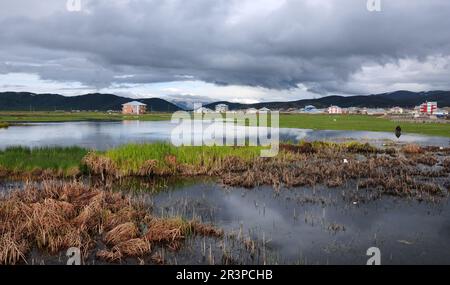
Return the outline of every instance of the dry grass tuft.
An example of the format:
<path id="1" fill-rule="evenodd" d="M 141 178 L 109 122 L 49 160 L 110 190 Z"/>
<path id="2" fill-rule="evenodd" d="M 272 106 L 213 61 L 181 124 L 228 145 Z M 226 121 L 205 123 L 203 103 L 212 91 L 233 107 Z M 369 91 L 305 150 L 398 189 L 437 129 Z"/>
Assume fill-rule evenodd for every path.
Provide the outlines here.
<path id="1" fill-rule="evenodd" d="M 116 245 L 120 243 L 137 237 L 139 233 L 139 231 L 137 227 L 134 223 L 130 222 L 116 226 L 114 229 L 106 233 L 104 240 L 107 244 L 112 245 Z"/>
<path id="2" fill-rule="evenodd" d="M 155 174 L 157 171 L 157 167 L 158 161 L 156 160 L 146 160 L 140 168 L 138 172 L 140 176 L 149 176 Z"/>
<path id="3" fill-rule="evenodd" d="M 148 226 L 148 230 L 146 234 L 146 238 L 151 242 L 172 242 L 176 240 L 184 239 L 186 234 L 190 233 L 190 224 L 187 222 L 179 218 L 165 219 L 155 218 L 150 221 Z"/>
<path id="4" fill-rule="evenodd" d="M 83 158 L 82 163 L 86 165 L 90 170 L 93 174 L 100 175 L 101 175 L 103 181 L 104 179 L 105 181 L 106 176 L 110 175 L 115 176 L 119 176 L 118 173 L 117 169 L 113 161 L 105 156 L 99 155 L 93 152 L 90 152 Z"/>
<path id="5" fill-rule="evenodd" d="M 417 145 L 413 144 L 407 144 L 409 145 L 405 145 L 402 149 L 403 153 L 408 154 L 416 154 L 423 153 L 423 151 L 421 147 Z"/>
<path id="6" fill-rule="evenodd" d="M 223 230 L 217 228 L 211 225 L 203 224 L 199 222 L 193 220 L 190 224 L 191 228 L 193 232 L 199 235 L 206 236 L 210 236 L 219 238 L 223 237 L 224 233 Z"/>
<path id="7" fill-rule="evenodd" d="M 178 218 L 166 219 L 152 217 L 147 209 L 126 195 L 105 191 L 76 182 L 70 183 L 48 181 L 41 184 L 26 184 L 23 189 L 18 189 L 0 198 L 0 264 L 14 264 L 26 262 L 28 253 L 34 249 L 55 255 L 72 247 L 80 248 L 83 258 L 93 255 L 108 262 L 116 262 L 126 257 L 140 257 L 151 253 L 151 242 L 158 242 L 164 247 L 171 249 L 182 247 L 180 241 L 190 234 L 200 234 L 216 236 L 213 229 L 206 226 L 202 230 L 192 230 L 191 223 Z M 137 225 L 146 225 L 148 229 L 145 233 L 141 232 Z M 98 250 L 103 244 L 103 240 L 109 248 L 102 250 Z M 202 229 L 202 225 L 198 223 L 195 228 Z"/>
<path id="8" fill-rule="evenodd" d="M 26 243 L 17 241 L 13 236 L 11 232 L 3 234 L 0 237 L 0 265 L 12 265 L 16 264 L 21 261 L 26 263 L 25 253 L 28 249 Z"/>
<path id="9" fill-rule="evenodd" d="M 151 251 L 151 245 L 149 241 L 147 239 L 143 238 L 134 238 L 136 239 L 132 239 L 124 241 L 120 243 L 113 248 L 113 251 L 117 251 L 119 252 L 124 256 L 134 257 L 138 257 L 143 256 L 150 253 Z"/>

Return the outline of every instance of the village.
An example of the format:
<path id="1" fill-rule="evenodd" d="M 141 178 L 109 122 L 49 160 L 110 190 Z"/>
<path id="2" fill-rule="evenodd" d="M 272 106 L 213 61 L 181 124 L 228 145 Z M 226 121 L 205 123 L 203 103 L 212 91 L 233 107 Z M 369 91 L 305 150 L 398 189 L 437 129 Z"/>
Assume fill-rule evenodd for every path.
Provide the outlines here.
<path id="1" fill-rule="evenodd" d="M 227 112 L 238 113 L 253 114 L 264 113 L 272 111 L 279 111 L 280 113 L 293 114 L 324 114 L 341 115 L 348 114 L 373 115 L 394 117 L 398 119 L 435 120 L 437 121 L 449 119 L 449 114 L 450 108 L 447 107 L 443 108 L 438 108 L 438 102 L 424 102 L 424 103 L 413 108 L 404 108 L 396 106 L 387 109 L 383 108 L 352 107 L 344 108 L 333 105 L 326 108 L 317 108 L 312 105 L 308 105 L 303 108 L 299 109 L 292 108 L 286 109 L 272 110 L 266 107 L 264 107 L 259 109 L 253 108 L 238 110 L 230 110 L 229 106 L 225 104 L 217 104 L 214 110 L 209 108 L 201 107 L 193 111 L 197 113 L 223 113 Z M 124 106 L 124 112 L 126 111 Z"/>

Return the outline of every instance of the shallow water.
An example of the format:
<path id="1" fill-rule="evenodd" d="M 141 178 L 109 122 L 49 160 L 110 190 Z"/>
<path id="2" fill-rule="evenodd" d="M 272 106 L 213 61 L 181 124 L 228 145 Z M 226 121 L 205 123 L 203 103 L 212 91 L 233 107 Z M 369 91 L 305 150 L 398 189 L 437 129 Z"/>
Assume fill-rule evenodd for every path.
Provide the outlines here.
<path id="1" fill-rule="evenodd" d="M 140 121 L 125 121 L 121 122 L 74 122 L 52 123 L 33 123 L 26 126 L 13 126 L 7 129 L 0 129 L 0 149 L 17 145 L 33 147 L 52 146 L 78 146 L 102 150 L 133 142 L 137 143 L 161 141 L 169 141 L 171 137 L 171 132 L 176 125 L 166 121 L 162 122 Z M 357 140 L 378 145 L 388 142 L 405 143 L 415 143 L 425 145 L 448 146 L 450 142 L 449 138 L 426 136 L 411 134 L 404 134 L 398 140 L 393 133 L 357 131 L 321 131 L 302 129 L 290 129 L 280 128 L 280 139 L 295 142 L 302 140 L 312 140 L 335 141 Z M 235 129 L 238 137 L 256 136 L 257 128 L 250 128 L 248 135 L 244 127 L 240 126 Z M 198 132 L 192 131 L 193 136 L 198 136 Z"/>
<path id="2" fill-rule="evenodd" d="M 450 207 L 447 199 L 434 203 L 419 202 L 414 200 L 384 196 L 379 199 L 370 199 L 377 194 L 372 191 L 356 191 L 355 186 L 350 184 L 340 189 L 328 189 L 323 187 L 283 189 L 277 194 L 271 187 L 261 187 L 251 190 L 240 188 L 225 188 L 211 180 L 187 180 L 180 183 L 145 183 L 141 181 L 115 186 L 119 190 L 142 189 L 143 195 L 154 203 L 154 213 L 161 216 L 172 216 L 181 215 L 187 218 L 197 217 L 206 222 L 211 222 L 218 227 L 256 240 L 262 253 L 255 260 L 239 253 L 240 249 L 230 246 L 238 263 L 299 264 L 365 264 L 368 258 L 366 254 L 367 249 L 374 246 L 381 249 L 381 264 L 450 264 Z M 168 122 L 151 122 L 125 121 L 121 122 L 90 122 L 42 123 L 0 130 L 0 149 L 16 145 L 35 147 L 44 146 L 79 146 L 103 150 L 130 142 L 168 141 L 174 126 Z M 416 143 L 426 145 L 449 146 L 449 138 L 414 135 L 404 135 L 398 140 L 393 133 L 342 131 L 319 131 L 295 129 L 280 129 L 280 139 L 294 141 L 303 140 L 318 140 L 339 141 L 352 140 L 367 141 L 373 144 L 381 144 L 391 141 L 402 143 Z M 188 264 L 208 263 L 201 251 L 201 240 L 195 239 L 187 241 L 192 246 L 172 255 L 172 262 Z M 208 239 L 218 260 L 221 254 L 216 241 Z M 20 184 L 0 182 L 0 190 L 8 190 Z M 51 263 L 59 263 L 54 258 Z"/>
<path id="3" fill-rule="evenodd" d="M 205 222 L 209 222 L 230 232 L 239 233 L 252 238 L 265 245 L 265 257 L 260 257 L 256 263 L 281 264 L 365 264 L 369 257 L 365 255 L 368 248 L 377 247 L 381 250 L 382 264 L 450 264 L 450 207 L 447 198 L 434 203 L 384 196 L 379 199 L 371 199 L 373 191 L 353 190 L 353 185 L 347 185 L 346 189 L 308 188 L 281 189 L 278 194 L 270 187 L 261 187 L 251 190 L 240 188 L 225 188 L 209 180 L 170 185 L 164 191 L 151 195 L 155 213 L 162 216 L 176 216 L 181 215 L 187 218 L 197 217 Z"/>
<path id="4" fill-rule="evenodd" d="M 281 189 L 278 193 L 270 187 L 259 187 L 251 190 L 237 187 L 223 187 L 212 179 L 179 179 L 175 181 L 146 181 L 138 179 L 125 180 L 113 187 L 118 190 L 132 193 L 142 201 L 152 206 L 154 215 L 163 217 L 182 216 L 188 219 L 194 218 L 226 230 L 227 236 L 224 240 L 216 240 L 209 238 L 189 238 L 183 248 L 178 252 L 165 252 L 166 260 L 168 264 L 212 264 L 203 248 L 210 248 L 216 264 L 221 264 L 223 256 L 222 245 L 231 253 L 236 264 L 365 264 L 369 258 L 366 254 L 368 248 L 377 247 L 381 250 L 381 264 L 450 264 L 450 206 L 447 197 L 433 202 L 420 202 L 411 199 L 386 196 L 379 197 L 375 190 L 358 190 L 351 182 L 342 188 L 330 189 L 325 187 Z M 37 263 L 56 264 L 65 263 L 65 258 L 48 256 L 34 253 L 33 257 Z M 251 256 L 240 241 L 250 238 L 257 243 L 257 255 Z M 20 187 L 23 183 L 9 183 L 1 181 L 0 190 L 9 190 L 15 187 Z M 135 259 L 121 261 L 127 264 L 137 263 Z M 90 259 L 89 263 L 99 263 L 98 259 Z M 234 238 L 229 238 L 227 234 L 233 234 Z"/>

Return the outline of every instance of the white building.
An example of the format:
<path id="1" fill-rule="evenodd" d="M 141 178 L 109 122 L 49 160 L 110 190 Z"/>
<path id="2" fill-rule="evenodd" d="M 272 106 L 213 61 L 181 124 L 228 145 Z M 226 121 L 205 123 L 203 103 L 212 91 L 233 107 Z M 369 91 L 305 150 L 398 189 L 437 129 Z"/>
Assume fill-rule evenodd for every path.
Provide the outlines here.
<path id="1" fill-rule="evenodd" d="M 430 115 L 434 114 L 434 113 L 438 108 L 437 102 L 426 102 L 422 104 L 421 103 L 420 109 L 420 113 L 422 114 L 426 114 Z"/>
<path id="2" fill-rule="evenodd" d="M 395 114 L 403 114 L 404 111 L 403 108 L 399 107 L 394 107 L 390 109 L 390 113 Z"/>
<path id="3" fill-rule="evenodd" d="M 341 108 L 337 106 L 330 106 L 327 110 L 328 113 L 331 114 L 342 114 L 343 112 L 342 108 Z"/>
<path id="4" fill-rule="evenodd" d="M 352 114 L 359 114 L 361 113 L 361 109 L 357 107 L 350 107 L 346 109 L 347 113 Z"/>
<path id="5" fill-rule="evenodd" d="M 271 110 L 265 107 L 262 108 L 257 111 L 264 113 L 270 112 Z"/>
<path id="6" fill-rule="evenodd" d="M 384 115 L 386 114 L 386 110 L 382 108 L 372 108 L 374 109 L 369 108 L 368 110 L 367 108 L 367 114 L 370 115 Z"/>
<path id="7" fill-rule="evenodd" d="M 258 113 L 258 110 L 255 108 L 250 108 L 246 110 L 246 113 L 249 114 L 254 114 Z"/>
<path id="8" fill-rule="evenodd" d="M 147 109 L 147 105 L 143 103 L 137 101 L 133 101 L 122 105 L 122 113 L 128 115 L 132 115 L 130 114 L 136 115 L 145 114 Z"/>
<path id="9" fill-rule="evenodd" d="M 211 113 L 214 111 L 208 108 L 202 107 L 197 109 L 193 112 L 197 113 L 201 113 L 202 114 L 207 113 Z"/>
<path id="10" fill-rule="evenodd" d="M 215 111 L 219 113 L 224 113 L 228 111 L 229 109 L 228 105 L 224 104 L 219 104 L 215 106 Z"/>

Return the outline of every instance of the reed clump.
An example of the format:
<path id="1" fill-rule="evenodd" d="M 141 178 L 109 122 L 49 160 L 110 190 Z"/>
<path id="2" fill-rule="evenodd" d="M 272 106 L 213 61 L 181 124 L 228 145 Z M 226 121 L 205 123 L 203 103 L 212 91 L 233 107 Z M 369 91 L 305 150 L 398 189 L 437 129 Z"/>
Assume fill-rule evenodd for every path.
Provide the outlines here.
<path id="1" fill-rule="evenodd" d="M 422 190 L 431 195 L 443 195 L 440 184 L 430 190 L 427 184 L 430 177 L 448 177 L 449 167 L 443 162 L 443 168 L 436 170 L 419 168 L 418 164 L 432 167 L 441 162 L 438 156 L 446 153 L 440 148 L 427 149 L 414 145 L 405 146 L 399 151 L 392 149 L 379 149 L 366 143 L 352 142 L 345 143 L 323 142 L 302 142 L 297 144 L 281 144 L 278 156 L 271 158 L 260 158 L 257 149 L 246 147 L 239 148 L 227 147 L 200 147 L 194 148 L 184 147 L 176 148 L 167 144 L 129 145 L 102 154 L 92 153 L 97 158 L 84 161 L 103 161 L 97 165 L 92 163 L 87 166 L 92 173 L 104 175 L 114 178 L 126 176 L 205 176 L 219 177 L 224 185 L 251 188 L 261 185 L 270 185 L 277 189 L 284 187 L 312 186 L 322 184 L 332 188 L 342 186 L 352 180 L 360 181 L 362 187 L 378 187 L 387 194 L 399 194 L 418 195 Z"/>
<path id="2" fill-rule="evenodd" d="M 365 188 L 379 188 L 382 194 L 416 197 L 422 199 L 426 196 L 442 196 L 446 194 L 443 185 L 431 180 L 432 177 L 443 177 L 444 181 L 448 178 L 450 171 L 446 160 L 442 161 L 443 167 L 436 170 L 419 168 L 416 164 L 422 164 L 429 167 L 433 167 L 439 163 L 438 155 L 431 153 L 424 153 L 419 156 L 403 156 L 398 153 L 383 153 L 383 150 L 379 150 L 363 145 L 337 145 L 325 143 L 316 144 L 312 143 L 314 151 L 303 152 L 299 147 L 283 147 L 281 153 L 275 158 L 269 160 L 265 159 L 256 159 L 248 163 L 244 171 L 234 171 L 233 168 L 224 169 L 220 177 L 223 184 L 230 186 L 237 186 L 250 188 L 261 185 L 272 185 L 276 190 L 282 186 L 289 187 L 313 186 L 319 184 L 325 185 L 332 188 L 344 186 L 351 181 L 359 181 L 359 186 Z"/>
<path id="3" fill-rule="evenodd" d="M 56 177 L 60 178 L 67 177 L 74 177 L 79 175 L 84 171 L 81 162 L 88 152 L 87 150 L 77 147 L 47 147 L 39 148 L 17 147 L 11 147 L 0 151 L 0 177 L 16 178 L 25 180 L 33 177 L 37 177 L 41 179 L 45 179 L 51 177 Z"/>
<path id="4" fill-rule="evenodd" d="M 189 235 L 194 234 L 214 236 L 214 231 L 202 231 L 194 229 L 208 226 L 192 221 L 184 221 L 180 219 L 163 219 L 153 217 L 148 209 L 138 202 L 120 193 L 106 191 L 77 182 L 70 183 L 51 181 L 46 181 L 41 184 L 31 183 L 26 184 L 23 189 L 18 189 L 0 198 L 0 264 L 9 264 L 26 263 L 30 251 L 35 250 L 52 255 L 62 252 L 71 247 L 79 247 L 84 258 L 95 256 L 111 262 L 120 260 L 125 257 L 136 257 L 151 253 L 151 244 L 155 243 L 172 248 L 172 241 L 180 241 Z M 108 248 L 100 249 L 102 244 Z"/>
<path id="5" fill-rule="evenodd" d="M 199 146 L 189 147 L 185 146 L 177 147 L 167 143 L 154 143 L 152 144 L 131 144 L 112 149 L 104 153 L 89 153 L 83 160 L 83 162 L 92 174 L 108 177 L 116 178 L 130 176 L 169 176 L 182 175 L 186 176 L 199 175 L 206 175 L 212 173 L 225 164 L 229 164 L 232 157 L 240 159 L 244 161 L 249 161 L 259 156 L 261 147 L 253 147 Z"/>
<path id="6" fill-rule="evenodd" d="M 409 144 L 404 146 L 403 145 L 402 152 L 406 154 L 418 154 L 423 153 L 423 149 L 419 146 L 414 144 Z"/>
<path id="7" fill-rule="evenodd" d="M 442 164 L 444 169 L 447 173 L 450 173 L 450 157 L 449 157 L 445 159 L 444 160 Z"/>

